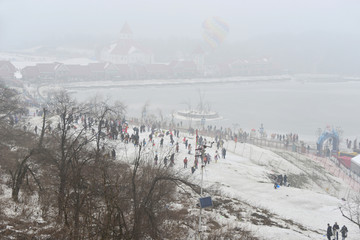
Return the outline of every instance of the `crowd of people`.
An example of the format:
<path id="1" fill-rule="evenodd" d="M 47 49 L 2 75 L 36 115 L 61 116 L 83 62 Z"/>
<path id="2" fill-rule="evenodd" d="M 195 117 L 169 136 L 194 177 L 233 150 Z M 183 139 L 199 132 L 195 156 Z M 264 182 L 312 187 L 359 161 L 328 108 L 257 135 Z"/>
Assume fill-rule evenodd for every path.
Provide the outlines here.
<path id="1" fill-rule="evenodd" d="M 298 134 L 288 133 L 290 134 L 284 134 L 274 133 L 272 134 L 271 135 L 271 139 L 274 140 L 282 141 L 287 142 L 297 142 L 299 141 L 299 137 Z"/>

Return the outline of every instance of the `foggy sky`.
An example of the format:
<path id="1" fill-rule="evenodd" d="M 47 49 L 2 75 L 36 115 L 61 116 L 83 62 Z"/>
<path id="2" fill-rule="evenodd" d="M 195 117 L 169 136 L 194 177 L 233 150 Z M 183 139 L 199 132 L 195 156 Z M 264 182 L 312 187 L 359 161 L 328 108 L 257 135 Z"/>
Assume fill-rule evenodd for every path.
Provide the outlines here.
<path id="1" fill-rule="evenodd" d="M 295 34 L 307 32 L 327 32 L 335 34 L 360 35 L 358 24 L 360 20 L 360 1 L 354 0 L 232 0 L 225 1 L 209 0 L 136 0 L 132 1 L 118 0 L 0 0 L 0 50 L 25 47 L 38 44 L 56 39 L 78 36 L 89 36 L 87 37 L 106 35 L 115 36 L 119 33 L 124 22 L 128 22 L 137 37 L 157 39 L 157 38 L 182 37 L 192 39 L 202 39 L 202 22 L 206 19 L 213 16 L 221 17 L 230 27 L 230 31 L 226 39 L 227 42 L 245 40 L 257 35 L 276 33 L 288 33 Z"/>

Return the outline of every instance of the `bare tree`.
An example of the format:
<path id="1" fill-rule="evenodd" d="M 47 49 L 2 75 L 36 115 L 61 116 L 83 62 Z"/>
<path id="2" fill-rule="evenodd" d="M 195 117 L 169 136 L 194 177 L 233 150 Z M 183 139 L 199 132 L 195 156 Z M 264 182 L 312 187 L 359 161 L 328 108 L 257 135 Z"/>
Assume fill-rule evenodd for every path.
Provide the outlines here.
<path id="1" fill-rule="evenodd" d="M 47 156 L 57 168 L 57 174 L 59 181 L 57 193 L 58 197 L 58 217 L 60 221 L 64 220 L 65 224 L 68 224 L 66 212 L 66 202 L 69 172 L 72 162 L 91 140 L 86 137 L 84 127 L 76 128 L 75 123 L 76 119 L 81 113 L 85 111 L 86 107 L 79 105 L 65 92 L 59 92 L 54 96 L 50 106 L 53 112 L 60 116 L 58 127 L 49 137 L 46 148 L 48 149 Z"/>
<path id="2" fill-rule="evenodd" d="M 12 134 L 14 134 L 13 138 L 14 144 L 19 145 L 16 153 L 11 158 L 9 154 L 6 154 L 4 150 L 2 154 L 7 157 L 8 164 L 4 164 L 4 167 L 8 169 L 11 177 L 10 181 L 12 190 L 12 198 L 16 203 L 19 199 L 19 194 L 20 190 L 23 186 L 24 180 L 30 175 L 35 181 L 41 191 L 41 185 L 31 166 L 31 162 L 37 161 L 35 160 L 39 152 L 38 146 L 33 144 L 35 137 L 33 134 L 28 133 L 24 133 L 20 130 L 14 129 L 13 130 Z"/>
<path id="3" fill-rule="evenodd" d="M 0 81 L 0 144 L 2 144 L 7 141 L 8 143 L 11 137 L 13 136 L 12 131 L 14 123 L 14 119 L 13 115 L 17 113 L 21 113 L 24 112 L 24 108 L 23 108 L 21 100 L 20 95 L 16 90 L 6 87 L 3 82 Z"/>
<path id="4" fill-rule="evenodd" d="M 84 202 L 84 207 L 81 212 L 84 221 L 80 226 L 81 233 L 89 239 L 90 233 L 94 233 L 93 238 L 110 239 L 140 239 L 148 237 L 154 239 L 161 239 L 165 237 L 170 237 L 171 232 L 164 230 L 167 221 L 175 221 L 177 216 L 168 214 L 167 206 L 174 200 L 176 189 L 179 184 L 185 184 L 195 189 L 198 189 L 178 173 L 161 165 L 154 166 L 143 152 L 140 147 L 131 166 L 127 163 L 123 162 L 114 161 L 103 156 L 101 161 L 95 163 L 97 173 L 88 178 L 89 184 L 89 191 L 88 195 L 92 198 L 86 198 Z"/>
<path id="5" fill-rule="evenodd" d="M 22 146 L 22 150 L 17 152 L 22 157 L 15 171 L 11 173 L 14 185 L 14 195 L 18 194 L 27 176 L 32 176 L 35 184 L 39 183 L 42 209 L 49 208 L 56 211 L 45 211 L 48 215 L 43 218 L 57 220 L 61 225 L 57 227 L 55 238 L 67 238 L 76 240 L 85 239 L 140 239 L 145 238 L 160 239 L 166 237 L 171 238 L 171 231 L 168 231 L 168 221 L 175 221 L 177 216 L 168 214 L 167 206 L 175 199 L 177 186 L 185 184 L 196 190 L 198 188 L 177 172 L 160 164 L 156 166 L 152 164 L 148 154 L 139 147 L 133 162 L 129 163 L 126 159 L 114 160 L 100 150 L 104 143 L 100 136 L 106 127 L 104 122 L 119 119 L 124 116 L 125 108 L 120 102 L 110 105 L 102 102 L 89 106 L 78 104 L 63 91 L 54 96 L 43 116 L 42 131 L 39 138 L 33 134 L 27 133 L 29 138 L 24 139 L 24 143 L 19 142 L 15 143 Z M 88 131 L 77 121 L 84 112 L 96 120 L 96 132 Z M 52 115 L 53 120 L 58 115 L 57 127 L 51 132 L 45 133 L 46 119 Z M 32 167 L 33 161 L 40 168 L 38 172 L 34 171 Z M 17 156 L 9 150 L 8 153 Z"/>
<path id="6" fill-rule="evenodd" d="M 354 194 L 348 198 L 346 204 L 339 208 L 343 216 L 344 217 L 352 222 L 360 228 L 360 194 Z"/>
<path id="7" fill-rule="evenodd" d="M 163 215 L 164 207 L 167 203 L 172 201 L 176 187 L 180 183 L 185 184 L 194 189 L 197 189 L 195 185 L 187 181 L 187 178 L 182 177 L 171 169 L 163 166 L 155 167 L 148 162 L 141 154 L 141 149 L 140 147 L 138 155 L 135 159 L 133 169 L 131 175 L 131 186 L 133 209 L 132 239 L 140 239 L 141 236 L 148 235 L 153 239 L 161 238 L 161 226 L 165 220 Z"/>
<path id="8" fill-rule="evenodd" d="M 15 202 L 17 202 L 19 198 L 20 187 L 21 188 L 23 184 L 23 182 L 28 173 L 30 173 L 39 187 L 40 191 L 41 189 L 41 185 L 38 179 L 30 167 L 28 163 L 32 157 L 36 154 L 37 154 L 38 149 L 37 148 L 33 148 L 23 157 L 21 161 L 17 162 L 14 172 L 12 169 L 9 170 L 11 177 L 12 197 Z"/>
<path id="9" fill-rule="evenodd" d="M 120 102 L 116 102 L 112 105 L 109 104 L 108 101 L 100 101 L 96 99 L 89 105 L 89 111 L 90 115 L 94 117 L 96 121 L 97 125 L 96 138 L 96 151 L 95 149 L 96 159 L 98 160 L 100 156 L 100 151 L 101 139 L 106 135 L 104 131 L 103 130 L 109 127 L 106 124 L 107 120 L 121 120 L 125 115 L 126 110 L 126 106 Z"/>
<path id="10" fill-rule="evenodd" d="M 18 201 L 19 192 L 24 180 L 27 176 L 27 173 L 31 175 L 41 189 L 40 183 L 34 173 L 31 169 L 28 163 L 33 156 L 38 152 L 38 146 L 32 144 L 35 136 L 20 129 L 14 128 L 13 119 L 13 114 L 24 113 L 24 108 L 19 94 L 16 90 L 5 87 L 2 82 L 0 85 L 0 135 L 0 144 L 4 144 L 5 146 L 14 145 L 19 149 L 16 154 L 10 157 L 11 154 L 7 154 L 8 160 L 8 164 L 11 160 L 11 163 L 6 166 L 11 176 L 12 197 L 14 201 Z M 1 154 L 5 156 L 5 151 Z M 44 116 L 44 122 L 45 120 L 45 114 Z M 42 131 L 44 133 L 44 127 Z"/>
<path id="11" fill-rule="evenodd" d="M 21 102 L 20 94 L 15 90 L 7 87 L 0 81 L 0 123 L 4 124 L 5 123 L 10 123 L 12 115 L 12 114 L 19 113 L 24 111 L 24 109 Z"/>

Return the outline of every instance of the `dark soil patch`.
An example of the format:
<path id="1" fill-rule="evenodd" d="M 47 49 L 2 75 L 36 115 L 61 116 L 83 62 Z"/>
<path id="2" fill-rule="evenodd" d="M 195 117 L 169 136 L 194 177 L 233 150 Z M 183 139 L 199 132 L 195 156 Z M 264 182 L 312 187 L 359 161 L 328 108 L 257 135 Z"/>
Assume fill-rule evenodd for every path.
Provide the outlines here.
<path id="1" fill-rule="evenodd" d="M 253 217 L 250 220 L 253 224 L 257 225 L 274 226 L 281 228 L 286 228 L 276 222 L 272 221 L 269 216 L 258 214 L 260 213 L 254 213 L 250 215 Z"/>
<path id="2" fill-rule="evenodd" d="M 221 225 L 215 221 L 211 219 L 211 220 L 208 221 L 208 225 L 212 225 L 211 229 L 212 229 L 216 230 L 221 228 Z"/>
<path id="3" fill-rule="evenodd" d="M 289 219 L 283 219 L 283 221 L 291 225 L 297 226 L 300 230 L 305 231 L 307 230 L 304 226 L 298 223 L 295 223 L 293 220 Z"/>

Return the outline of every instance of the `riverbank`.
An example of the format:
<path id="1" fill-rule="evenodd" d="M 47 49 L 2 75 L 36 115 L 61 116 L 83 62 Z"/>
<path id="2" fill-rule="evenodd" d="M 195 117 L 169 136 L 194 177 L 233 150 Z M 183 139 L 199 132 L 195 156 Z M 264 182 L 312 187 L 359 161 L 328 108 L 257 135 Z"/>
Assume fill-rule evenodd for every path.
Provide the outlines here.
<path id="1" fill-rule="evenodd" d="M 160 79 L 138 80 L 112 81 L 98 81 L 76 82 L 66 82 L 58 83 L 56 84 L 66 89 L 78 89 L 101 88 L 118 88 L 129 87 L 166 86 L 189 85 L 207 84 L 232 83 L 236 83 L 240 82 L 247 83 L 277 81 L 288 81 L 293 79 L 290 75 L 277 75 L 275 76 L 258 76 L 240 77 L 218 78 L 201 78 L 179 79 Z"/>

